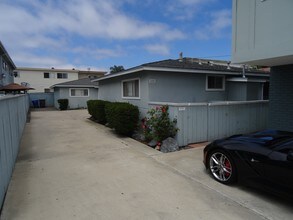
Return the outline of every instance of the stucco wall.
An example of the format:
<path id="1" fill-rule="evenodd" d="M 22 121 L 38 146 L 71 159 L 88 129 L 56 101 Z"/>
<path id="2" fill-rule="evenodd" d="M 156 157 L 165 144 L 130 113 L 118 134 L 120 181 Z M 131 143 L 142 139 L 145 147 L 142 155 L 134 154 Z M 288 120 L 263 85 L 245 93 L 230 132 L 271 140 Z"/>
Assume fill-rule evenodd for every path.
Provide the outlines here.
<path id="1" fill-rule="evenodd" d="M 30 84 L 30 87 L 34 88 L 36 90 L 32 90 L 29 92 L 33 93 L 44 92 L 45 89 L 48 89 L 53 85 L 70 81 L 77 80 L 78 78 L 78 72 L 72 72 L 60 71 L 60 73 L 67 73 L 69 78 L 65 79 L 58 79 L 57 76 L 57 72 L 55 71 L 43 70 L 45 71 L 29 70 L 17 70 L 20 76 L 15 78 L 15 82 L 21 84 L 21 82 L 26 82 Z M 51 73 L 52 78 L 44 78 L 44 72 L 48 72 Z"/>
<path id="2" fill-rule="evenodd" d="M 10 63 L 2 56 L 0 56 L 0 86 L 4 86 L 6 85 L 14 82 L 13 70 L 14 70 L 12 66 L 8 64 Z M 3 65 L 3 60 L 5 60 L 5 61 L 8 65 L 9 66 L 7 70 L 4 70 Z M 2 74 L 6 75 L 5 76 L 4 78 Z"/>
<path id="3" fill-rule="evenodd" d="M 270 128 L 275 129 L 282 130 L 293 131 L 293 101 L 292 103 L 293 97 L 293 65 L 289 65 L 285 66 L 273 67 L 271 70 L 270 93 L 269 119 L 269 124 Z"/>
<path id="4" fill-rule="evenodd" d="M 292 37 L 293 33 L 292 24 L 293 16 L 292 12 L 293 4 L 292 0 L 273 1 L 249 0 L 233 0 L 233 27 L 232 62 L 239 63 L 248 63 L 254 65 L 263 65 L 274 66 L 292 63 L 293 55 L 293 41 Z"/>
<path id="5" fill-rule="evenodd" d="M 89 88 L 89 97 L 70 97 L 70 96 L 69 92 L 70 88 L 54 88 L 54 95 L 55 93 L 54 103 L 56 108 L 59 108 L 58 99 L 68 99 L 69 103 L 69 109 L 86 108 L 87 108 L 87 101 L 93 99 L 98 99 L 98 92 L 99 90 L 95 88 Z M 74 88 L 73 86 L 72 88 Z"/>
<path id="6" fill-rule="evenodd" d="M 201 74 L 179 73 L 172 73 L 166 72 L 162 73 L 154 72 L 149 72 L 149 97 L 150 101 L 155 102 L 180 102 L 178 103 L 187 102 L 198 102 L 221 101 L 225 101 L 227 98 L 227 90 L 221 91 L 206 91 L 206 74 Z"/>
<path id="7" fill-rule="evenodd" d="M 128 102 L 139 107 L 139 109 L 142 115 L 145 115 L 148 110 L 149 94 L 148 82 L 148 78 L 147 74 L 143 73 L 133 74 L 131 74 L 124 76 L 109 79 L 103 80 L 99 82 L 99 99 L 104 100 L 112 101 L 113 102 L 117 101 L 118 102 Z M 128 79 L 133 79 L 135 78 L 139 78 L 140 80 L 140 99 L 136 99 L 122 98 L 122 81 Z"/>
<path id="8" fill-rule="evenodd" d="M 249 82 L 248 84 L 247 82 L 247 99 L 248 101 L 253 100 L 261 100 L 262 98 L 262 83 L 253 82 Z"/>
<path id="9" fill-rule="evenodd" d="M 257 100 L 261 99 L 262 86 L 261 83 L 248 83 L 226 82 L 225 91 L 210 91 L 206 90 L 206 74 L 181 73 L 144 71 L 139 73 L 134 73 L 127 75 L 99 81 L 99 99 L 111 101 L 128 102 L 138 106 L 142 114 L 145 115 L 149 108 L 148 102 L 160 102 L 183 103 L 197 103 L 206 102 L 229 101 L 236 101 Z M 140 80 L 140 99 L 126 99 L 122 98 L 122 94 L 121 81 L 128 79 L 133 79 L 138 77 Z"/>
<path id="10" fill-rule="evenodd" d="M 245 101 L 247 98 L 247 83 L 241 82 L 227 82 L 228 98 L 226 98 L 230 101 Z"/>

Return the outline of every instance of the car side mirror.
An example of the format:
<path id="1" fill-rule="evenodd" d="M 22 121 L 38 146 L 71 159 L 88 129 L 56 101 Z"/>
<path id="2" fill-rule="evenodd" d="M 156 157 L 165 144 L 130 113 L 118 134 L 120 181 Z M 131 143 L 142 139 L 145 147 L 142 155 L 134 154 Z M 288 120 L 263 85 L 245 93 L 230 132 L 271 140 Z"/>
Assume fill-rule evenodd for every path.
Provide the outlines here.
<path id="1" fill-rule="evenodd" d="M 289 161 L 293 161 L 293 152 L 291 151 L 290 151 L 287 156 L 287 160 Z"/>

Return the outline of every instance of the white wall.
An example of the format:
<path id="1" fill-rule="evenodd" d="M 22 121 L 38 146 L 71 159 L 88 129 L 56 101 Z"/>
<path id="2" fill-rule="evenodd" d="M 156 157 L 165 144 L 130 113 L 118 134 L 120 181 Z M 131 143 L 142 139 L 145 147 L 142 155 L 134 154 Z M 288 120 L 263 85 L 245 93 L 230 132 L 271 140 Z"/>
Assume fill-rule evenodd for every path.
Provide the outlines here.
<path id="1" fill-rule="evenodd" d="M 69 81 L 76 80 L 78 79 L 78 71 L 54 70 L 24 70 L 18 69 L 18 74 L 19 76 L 14 79 L 15 84 L 16 83 L 21 84 L 21 82 L 26 82 L 30 84 L 30 87 L 34 88 L 36 90 L 30 90 L 30 93 L 39 92 L 44 92 L 44 90 L 51 87 L 52 85 Z M 58 71 L 60 73 L 67 73 L 69 78 L 65 79 L 59 79 L 58 80 L 57 75 Z M 49 72 L 50 74 L 51 72 L 50 77 L 52 76 L 52 78 L 44 78 L 44 72 Z"/>
<path id="2" fill-rule="evenodd" d="M 291 64 L 293 59 L 293 21 L 293 15 L 292 11 L 293 7 L 293 0 L 268 0 L 264 1 L 258 0 L 233 0 L 233 29 L 232 62 L 237 63 L 245 63 L 253 65 L 276 66 L 288 64 Z"/>

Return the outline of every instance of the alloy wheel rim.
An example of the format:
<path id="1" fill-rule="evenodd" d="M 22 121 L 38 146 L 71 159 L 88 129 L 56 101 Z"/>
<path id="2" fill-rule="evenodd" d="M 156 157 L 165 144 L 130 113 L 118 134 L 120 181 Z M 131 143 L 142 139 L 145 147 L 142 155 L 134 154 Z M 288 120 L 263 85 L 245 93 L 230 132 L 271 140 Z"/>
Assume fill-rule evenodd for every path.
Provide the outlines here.
<path id="1" fill-rule="evenodd" d="M 212 173 L 215 178 L 222 182 L 226 182 L 227 181 L 231 178 L 232 174 L 232 166 L 230 161 L 223 153 L 217 152 L 211 155 L 209 163 L 210 163 L 210 169 Z"/>

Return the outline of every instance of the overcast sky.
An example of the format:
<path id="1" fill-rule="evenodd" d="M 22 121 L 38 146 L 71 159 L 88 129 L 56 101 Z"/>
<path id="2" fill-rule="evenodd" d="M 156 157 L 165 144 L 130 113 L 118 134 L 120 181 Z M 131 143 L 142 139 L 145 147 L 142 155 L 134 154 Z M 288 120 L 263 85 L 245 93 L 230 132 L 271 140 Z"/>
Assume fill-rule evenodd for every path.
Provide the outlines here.
<path id="1" fill-rule="evenodd" d="M 181 51 L 185 57 L 211 58 L 229 60 L 231 52 L 231 0 L 0 0 L 0 39 L 8 51 L 15 64 L 19 67 L 42 67 L 69 68 L 105 70 L 114 65 L 122 65 L 127 69 L 144 63 L 168 59 L 177 59 Z"/>

